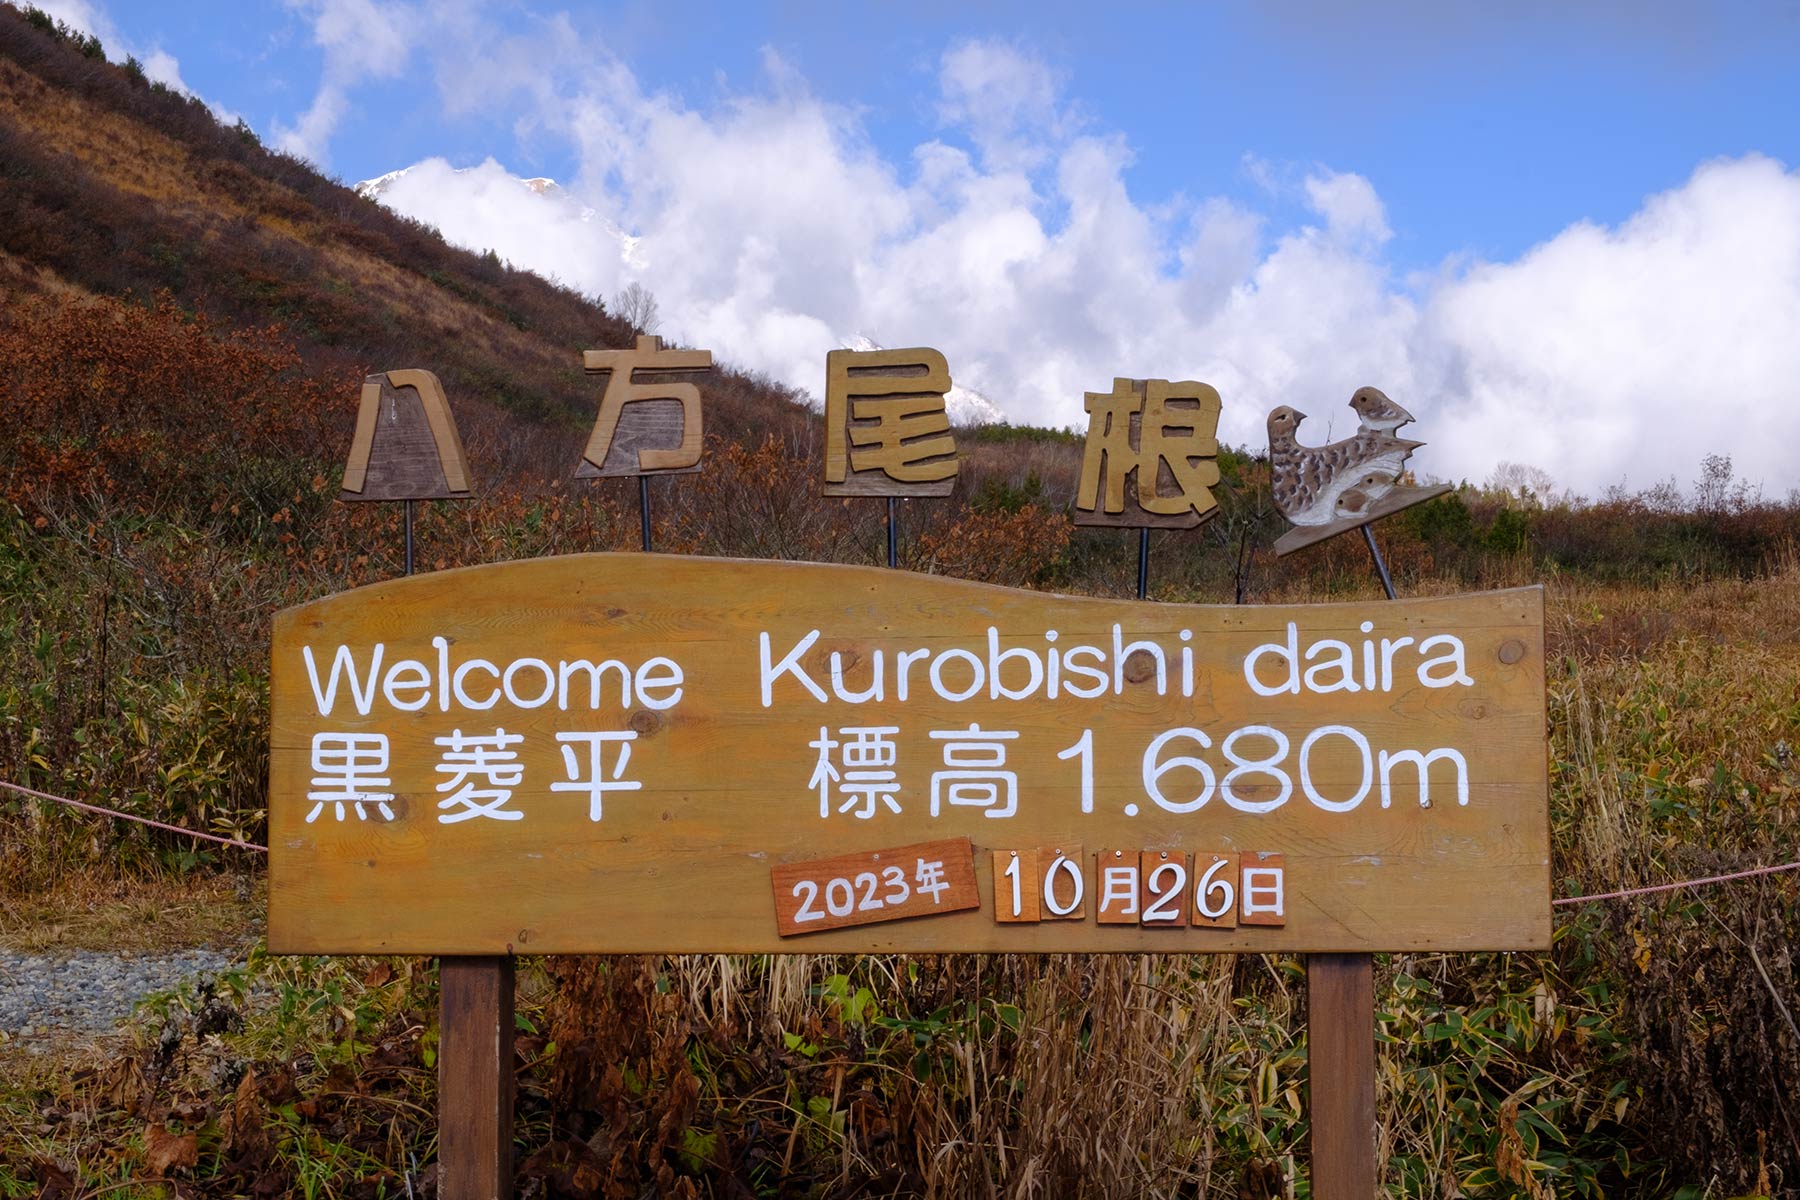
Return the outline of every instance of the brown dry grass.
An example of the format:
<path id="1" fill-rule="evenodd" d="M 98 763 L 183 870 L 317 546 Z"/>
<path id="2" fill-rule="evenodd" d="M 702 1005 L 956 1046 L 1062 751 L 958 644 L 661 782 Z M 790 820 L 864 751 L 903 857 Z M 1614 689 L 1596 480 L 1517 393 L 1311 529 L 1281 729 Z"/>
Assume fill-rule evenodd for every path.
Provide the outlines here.
<path id="1" fill-rule="evenodd" d="M 257 942 L 266 921 L 267 878 L 245 871 L 226 874 L 198 874 L 185 877 L 130 875 L 90 869 L 63 875 L 48 889 L 22 895 L 0 890 L 0 950 L 36 954 L 98 950 L 137 953 L 204 947 L 226 949 L 244 948 Z"/>

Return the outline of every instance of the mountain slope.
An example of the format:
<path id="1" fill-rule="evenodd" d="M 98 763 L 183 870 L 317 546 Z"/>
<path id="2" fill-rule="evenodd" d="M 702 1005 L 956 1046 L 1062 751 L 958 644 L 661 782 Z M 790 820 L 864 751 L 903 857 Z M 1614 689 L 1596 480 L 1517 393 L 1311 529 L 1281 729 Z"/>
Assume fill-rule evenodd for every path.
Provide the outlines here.
<path id="1" fill-rule="evenodd" d="M 10 7 L 0 6 L 0 292 L 10 305 L 32 294 L 172 294 L 183 306 L 240 327 L 282 322 L 313 369 L 350 377 L 369 369 L 415 366 L 435 370 L 470 424 L 490 427 L 496 446 L 516 448 L 528 428 L 582 426 L 594 410 L 597 389 L 580 371 L 580 350 L 629 345 L 635 332 L 599 305 L 498 260 L 449 247 L 434 231 L 392 213 L 296 160 L 263 148 L 248 129 L 221 127 L 204 105 L 91 55 Z M 781 390 L 723 370 L 711 380 L 709 428 L 727 436 L 755 431 L 797 432 L 806 410 Z M 562 475 L 572 463 L 510 461 L 495 465 L 503 470 Z"/>

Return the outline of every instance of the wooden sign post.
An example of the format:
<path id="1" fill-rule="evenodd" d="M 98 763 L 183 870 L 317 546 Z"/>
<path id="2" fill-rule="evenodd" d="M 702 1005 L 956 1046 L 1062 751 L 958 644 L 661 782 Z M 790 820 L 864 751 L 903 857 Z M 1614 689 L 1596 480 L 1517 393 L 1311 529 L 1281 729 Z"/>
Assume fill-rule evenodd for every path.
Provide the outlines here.
<path id="1" fill-rule="evenodd" d="M 472 1194 L 500 1196 L 510 1192 L 513 964 L 509 956 L 483 955 L 440 960 L 440 1093 L 445 1097 L 444 1128 L 466 1132 L 441 1140 L 440 1160 L 445 1174 L 461 1179 L 487 1181 Z M 344 479 L 341 501 L 404 501 L 404 575 L 414 574 L 414 504 L 417 499 L 464 499 L 472 496 L 464 452 L 443 388 L 434 373 L 422 370 L 398 370 L 365 378 L 357 427 Z M 458 1110 L 485 1097 L 491 1101 L 502 1083 L 507 1091 L 494 1112 L 471 1113 Z"/>
<path id="2" fill-rule="evenodd" d="M 1397 602 L 1272 607 L 1188 606 L 1060 597 L 869 568 L 601 554 L 472 567 L 378 584 L 284 611 L 275 622 L 271 683 L 270 948 L 279 953 L 507 955 L 512 953 L 1288 951 L 1544 949 L 1551 937 L 1541 589 Z M 445 1175 L 445 1197 L 494 1194 L 509 1075 L 502 994 L 463 990 L 451 968 L 445 999 L 494 1016 L 464 1080 L 446 1080 L 444 1153 L 474 1143 Z"/>
<path id="3" fill-rule="evenodd" d="M 574 476 L 579 479 L 635 476 L 638 480 L 642 549 L 648 553 L 652 547 L 650 477 L 656 475 L 699 472 L 704 445 L 702 396 L 695 384 L 684 377 L 712 370 L 712 352 L 704 350 L 664 350 L 659 336 L 638 336 L 634 350 L 584 351 L 584 370 L 607 380 L 595 423 Z"/>
<path id="4" fill-rule="evenodd" d="M 442 386 L 433 372 L 408 368 L 365 377 L 356 428 L 339 499 L 345 502 L 402 500 L 404 507 L 404 570 L 410 576 L 414 563 L 414 504 L 421 499 L 469 499 L 472 493 L 463 447 Z"/>
<path id="5" fill-rule="evenodd" d="M 1372 529 L 1373 521 L 1449 492 L 1450 485 L 1419 487 L 1401 482 L 1405 462 L 1422 443 L 1398 437 L 1396 431 L 1415 418 L 1373 386 L 1355 391 L 1349 404 L 1359 417 L 1359 429 L 1348 438 L 1317 449 L 1301 445 L 1294 434 L 1305 415 L 1283 405 L 1268 416 L 1273 494 L 1278 508 L 1295 525 L 1274 546 L 1279 557 L 1352 529 L 1360 529 L 1387 599 L 1396 600 L 1396 591 Z M 1348 1200 L 1376 1194 L 1378 1185 L 1373 959 L 1372 953 L 1308 955 L 1309 1100 L 1312 1123 L 1313 1196 L 1318 1200 Z"/>
<path id="6" fill-rule="evenodd" d="M 1200 382 L 1115 378 L 1112 393 L 1085 393 L 1089 421 L 1074 513 L 1076 526 L 1136 527 L 1140 531 L 1136 598 L 1147 599 L 1149 535 L 1150 528 L 1193 529 L 1217 514 L 1217 502 L 1210 489 L 1219 482 L 1217 426 L 1222 404 L 1216 389 Z"/>
<path id="7" fill-rule="evenodd" d="M 946 408 L 946 396 L 952 384 L 945 356 L 932 348 L 892 350 L 835 350 L 828 353 L 825 407 L 824 497 L 881 496 L 887 500 L 887 566 L 898 567 L 897 502 L 905 497 L 950 495 L 960 466 Z"/>

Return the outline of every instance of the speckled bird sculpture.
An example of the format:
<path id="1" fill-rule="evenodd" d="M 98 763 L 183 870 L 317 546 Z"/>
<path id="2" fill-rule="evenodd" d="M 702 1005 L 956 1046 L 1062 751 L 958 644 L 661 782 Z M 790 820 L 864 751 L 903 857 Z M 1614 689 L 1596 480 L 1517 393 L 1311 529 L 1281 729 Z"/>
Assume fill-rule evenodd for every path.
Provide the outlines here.
<path id="1" fill-rule="evenodd" d="M 1424 443 L 1397 437 L 1394 431 L 1414 420 L 1411 414 L 1375 387 L 1358 388 L 1350 402 L 1361 423 L 1353 436 L 1319 447 L 1302 446 L 1295 434 L 1306 415 L 1284 405 L 1270 413 L 1267 421 L 1274 501 L 1279 509 L 1296 528 L 1277 543 L 1277 553 L 1284 553 L 1449 491 L 1448 485 L 1420 488 L 1399 483 L 1408 457 Z"/>

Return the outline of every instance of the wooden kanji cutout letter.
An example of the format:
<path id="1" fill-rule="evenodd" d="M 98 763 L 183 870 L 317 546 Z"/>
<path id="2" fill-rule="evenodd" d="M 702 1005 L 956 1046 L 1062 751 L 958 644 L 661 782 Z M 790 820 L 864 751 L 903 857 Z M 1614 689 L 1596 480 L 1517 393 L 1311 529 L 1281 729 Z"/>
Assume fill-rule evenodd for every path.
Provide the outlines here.
<path id="1" fill-rule="evenodd" d="M 825 496 L 949 496 L 959 465 L 944 400 L 952 382 L 944 355 L 928 347 L 897 350 L 836 350 L 828 353 L 825 405 Z"/>
<path id="2" fill-rule="evenodd" d="M 1373 386 L 1355 391 L 1350 403 L 1361 422 L 1355 434 L 1321 447 L 1307 447 L 1297 441 L 1297 428 L 1307 415 L 1285 405 L 1272 410 L 1267 420 L 1273 495 L 1277 507 L 1295 527 L 1275 542 L 1275 552 L 1281 556 L 1451 491 L 1451 485 L 1415 486 L 1400 481 L 1411 452 L 1425 444 L 1397 436 L 1395 431 L 1415 418 Z"/>
<path id="3" fill-rule="evenodd" d="M 1248 853 L 1240 855 L 1241 881 L 1239 897 L 1240 924 L 1248 926 L 1281 926 L 1286 924 L 1286 897 L 1285 856 L 1280 853 L 1266 852 Z"/>
<path id="4" fill-rule="evenodd" d="M 432 372 L 409 368 L 368 376 L 364 381 L 356 430 L 339 499 L 346 501 L 378 501 L 470 498 L 471 490 L 463 447 L 440 382 Z"/>
<path id="5" fill-rule="evenodd" d="M 1140 907 L 1140 856 L 1137 850 L 1103 849 L 1096 853 L 1095 887 L 1097 898 L 1097 923 L 1102 925 L 1115 924 L 1139 925 Z"/>
<path id="6" fill-rule="evenodd" d="M 1216 389 L 1199 382 L 1115 378 L 1112 393 L 1085 393 L 1089 422 L 1073 520 L 1079 525 L 1193 529 L 1217 513 L 1217 502 L 1210 489 L 1219 482 L 1217 427 L 1222 403 Z"/>
<path id="7" fill-rule="evenodd" d="M 584 351 L 584 369 L 590 374 L 608 374 L 596 422 L 574 476 L 578 479 L 697 472 L 700 468 L 703 443 L 702 397 L 695 383 L 667 379 L 672 374 L 712 370 L 710 350 L 663 350 L 660 337 L 638 336 L 635 349 Z"/>

